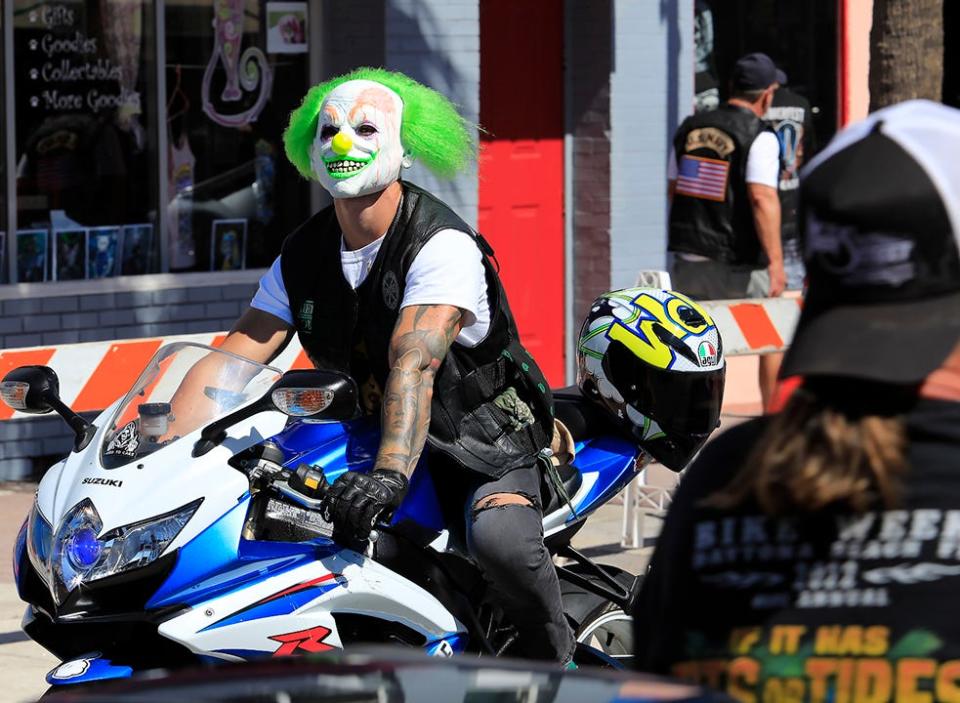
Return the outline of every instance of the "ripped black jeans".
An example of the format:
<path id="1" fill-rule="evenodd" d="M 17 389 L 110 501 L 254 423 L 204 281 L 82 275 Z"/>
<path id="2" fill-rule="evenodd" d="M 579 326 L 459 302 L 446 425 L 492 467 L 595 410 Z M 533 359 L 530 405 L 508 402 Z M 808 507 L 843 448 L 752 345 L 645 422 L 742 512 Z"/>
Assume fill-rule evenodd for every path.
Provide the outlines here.
<path id="1" fill-rule="evenodd" d="M 572 657 L 575 644 L 573 633 L 564 615 L 558 578 L 550 555 L 544 544 L 542 525 L 540 468 L 535 465 L 509 472 L 501 478 L 471 483 L 467 492 L 466 511 L 467 543 L 471 556 L 481 568 L 495 600 L 518 631 L 516 654 L 532 659 L 551 660 L 566 664 Z M 513 503 L 484 506 L 486 499 L 495 494 L 515 494 L 527 499 L 528 504 Z"/>

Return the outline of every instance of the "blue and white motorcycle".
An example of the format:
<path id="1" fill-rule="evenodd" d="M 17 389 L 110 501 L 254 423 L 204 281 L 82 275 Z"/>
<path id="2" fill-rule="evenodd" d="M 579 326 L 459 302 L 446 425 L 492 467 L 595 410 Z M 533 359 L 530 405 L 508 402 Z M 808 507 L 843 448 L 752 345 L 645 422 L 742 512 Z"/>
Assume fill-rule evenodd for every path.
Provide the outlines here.
<path id="1" fill-rule="evenodd" d="M 3 400 L 18 411 L 60 413 L 77 433 L 74 452 L 46 472 L 15 546 L 14 567 L 19 595 L 29 604 L 23 622 L 24 632 L 63 661 L 47 677 L 50 685 L 73 684 L 129 676 L 142 669 L 317 652 L 364 643 L 401 643 L 442 657 L 464 652 L 496 654 L 509 650 L 514 631 L 487 599 L 483 578 L 465 553 L 455 520 L 446 520 L 423 459 L 404 503 L 374 541 L 357 550 L 338 543 L 311 500 L 289 486 L 298 469 L 320 469 L 330 483 L 343 472 L 371 470 L 379 442 L 377 419 L 354 417 L 358 392 L 352 380 L 334 371 L 281 371 L 204 345 L 180 341 L 160 348 L 129 392 L 90 424 L 59 401 L 57 376 L 49 367 L 22 367 L 9 373 L 0 385 Z M 551 471 L 543 526 L 548 547 L 567 564 L 558 568 L 566 611 L 584 648 L 609 662 L 631 654 L 629 610 L 640 579 L 615 568 L 596 565 L 569 545 L 587 518 L 633 479 L 645 460 L 635 443 L 606 432 L 607 418 L 573 391 L 555 393 L 557 414 L 572 429 L 577 449 L 575 461 Z"/>

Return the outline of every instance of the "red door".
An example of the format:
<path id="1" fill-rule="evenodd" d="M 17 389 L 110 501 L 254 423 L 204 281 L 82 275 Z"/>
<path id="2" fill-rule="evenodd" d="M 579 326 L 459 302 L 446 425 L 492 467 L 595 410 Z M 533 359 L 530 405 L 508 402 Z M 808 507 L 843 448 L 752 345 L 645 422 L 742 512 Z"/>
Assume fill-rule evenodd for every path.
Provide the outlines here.
<path id="1" fill-rule="evenodd" d="M 551 0 L 484 0 L 480 4 L 480 121 L 482 128 L 479 173 L 479 229 L 492 244 L 501 267 L 500 273 L 525 346 L 536 360 L 552 385 L 564 384 L 564 234 L 563 205 L 563 24 L 562 5 Z"/>

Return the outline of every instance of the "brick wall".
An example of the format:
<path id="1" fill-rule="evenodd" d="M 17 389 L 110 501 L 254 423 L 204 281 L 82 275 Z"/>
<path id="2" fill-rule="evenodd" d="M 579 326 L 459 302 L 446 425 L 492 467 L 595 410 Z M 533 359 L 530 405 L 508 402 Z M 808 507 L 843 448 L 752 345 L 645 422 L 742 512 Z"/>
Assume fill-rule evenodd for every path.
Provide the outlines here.
<path id="1" fill-rule="evenodd" d="M 102 280 L 5 286 L 0 287 L 0 350 L 28 347 L 221 331 L 228 330 L 246 307 L 256 289 L 262 269 L 224 273 L 165 274 Z M 69 452 L 73 442 L 73 434 L 58 415 L 0 421 L 0 481 L 37 478 L 46 468 Z"/>
<path id="2" fill-rule="evenodd" d="M 393 0 L 387 4 L 385 23 L 386 68 L 403 72 L 433 88 L 451 99 L 466 118 L 475 123 L 479 120 L 479 8 L 477 0 Z M 448 204 L 469 224 L 476 225 L 478 197 L 477 174 L 475 168 L 451 181 L 435 179 L 425 167 L 416 164 L 404 173 L 405 178 L 428 189 Z"/>
<path id="3" fill-rule="evenodd" d="M 4 421 L 0 422 L 0 480 L 15 480 L 38 479 L 47 468 L 64 457 L 71 451 L 74 440 L 74 434 L 57 414 L 38 417 Z M 96 413 L 83 413 L 85 419 L 92 420 Z"/>
<path id="4" fill-rule="evenodd" d="M 666 166 L 672 136 L 679 123 L 692 108 L 693 46 L 693 0 L 665 0 L 656 3 L 631 0 L 614 0 L 614 65 L 611 81 L 611 286 L 618 287 L 633 285 L 640 269 L 664 269 L 666 262 L 666 227 L 667 223 Z"/>
<path id="5" fill-rule="evenodd" d="M 612 0 L 596 0 L 590 4 L 579 2 L 568 2 L 569 21 L 575 30 L 568 33 L 569 44 L 567 51 L 571 85 L 573 153 L 573 182 L 574 325 L 579 325 L 584 318 L 592 301 L 600 294 L 610 289 L 610 74 L 612 66 L 611 20 Z"/>

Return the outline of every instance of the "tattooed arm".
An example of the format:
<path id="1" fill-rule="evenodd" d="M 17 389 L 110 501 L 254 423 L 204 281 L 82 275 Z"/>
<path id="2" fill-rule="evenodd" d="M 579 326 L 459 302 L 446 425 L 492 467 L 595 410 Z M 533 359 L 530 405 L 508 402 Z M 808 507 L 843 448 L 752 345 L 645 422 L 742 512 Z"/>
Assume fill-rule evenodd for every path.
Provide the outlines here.
<path id="1" fill-rule="evenodd" d="M 410 477 L 423 450 L 429 425 L 434 380 L 438 369 L 449 348 L 462 326 L 460 309 L 446 305 L 422 305 L 403 308 L 393 332 L 389 353 L 391 369 L 387 379 L 382 406 L 382 436 L 374 471 L 369 474 L 355 471 L 344 472 L 326 492 L 321 508 L 327 519 L 332 521 L 338 530 L 345 530 L 359 540 L 366 539 L 377 520 L 399 507 L 407 491 Z"/>
<path id="2" fill-rule="evenodd" d="M 459 333 L 462 325 L 462 314 L 459 308 L 446 305 L 422 305 L 403 308 L 393 333 L 390 349 L 391 370 L 387 379 L 382 408 L 382 439 L 376 462 L 376 468 L 396 471 L 408 477 L 412 474 L 424 447 L 429 426 L 433 385 L 436 373 L 450 346 Z"/>

